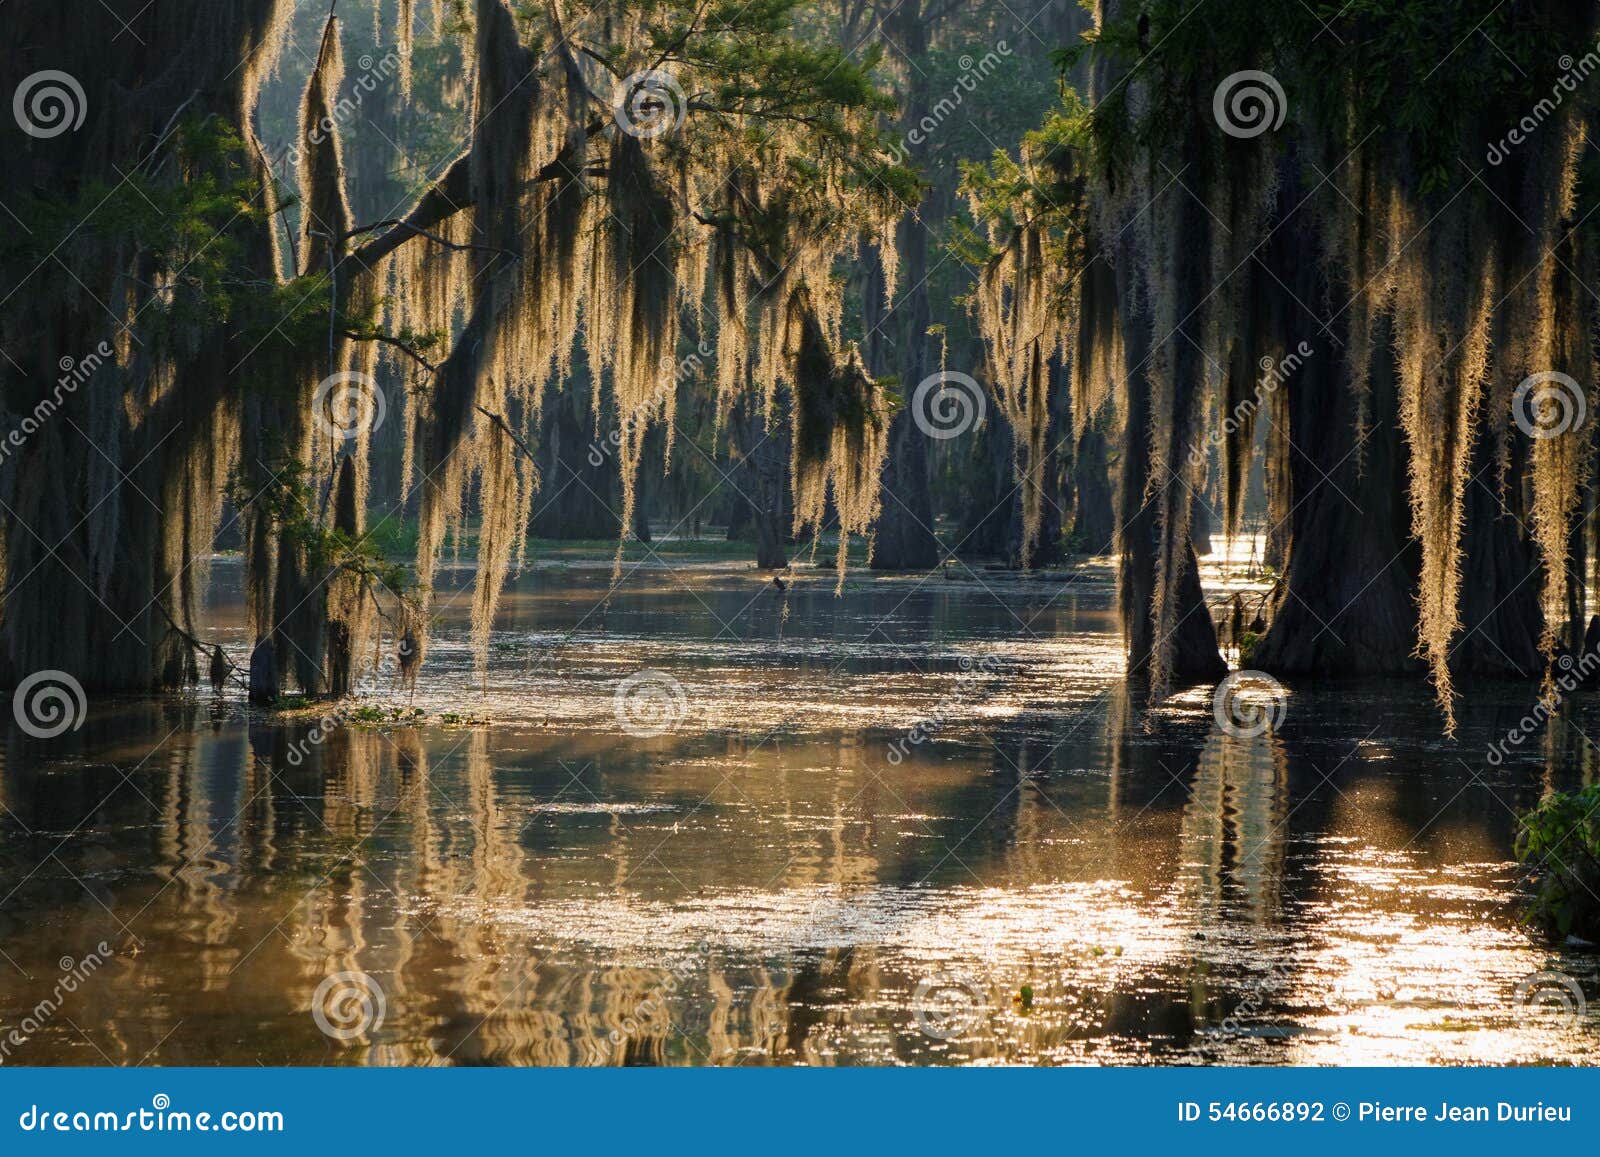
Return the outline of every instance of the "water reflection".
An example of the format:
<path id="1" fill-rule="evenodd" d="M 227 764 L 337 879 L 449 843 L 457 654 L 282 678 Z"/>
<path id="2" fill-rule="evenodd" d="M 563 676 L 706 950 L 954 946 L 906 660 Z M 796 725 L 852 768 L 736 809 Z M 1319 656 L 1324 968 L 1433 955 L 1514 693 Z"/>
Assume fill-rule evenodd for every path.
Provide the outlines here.
<path id="1" fill-rule="evenodd" d="M 1535 1016 L 1515 1003 L 1519 980 L 1559 967 L 1599 1006 L 1593 954 L 1537 945 L 1517 923 L 1519 872 L 1509 855 L 1516 811 L 1594 775 L 1595 702 L 1578 696 L 1524 757 L 1492 767 L 1481 754 L 1527 707 L 1508 689 L 1471 703 L 1456 741 L 1443 738 L 1423 687 L 1371 685 L 1297 691 L 1281 732 L 1243 740 L 1217 731 L 1203 690 L 1150 713 L 1121 691 L 1108 585 L 853 579 L 838 601 L 823 575 L 780 596 L 737 567 L 639 573 L 597 614 L 605 569 L 559 568 L 527 574 L 507 601 L 485 689 L 472 686 L 462 617 L 449 613 L 414 703 L 427 713 L 421 725 L 343 726 L 310 743 L 315 720 L 265 717 L 204 699 L 96 701 L 83 730 L 46 742 L 9 734 L 0 782 L 0 1039 L 17 1030 L 7 1063 L 613 1064 L 1589 1062 L 1600 1042 L 1600 1018 Z M 611 696 L 618 679 L 648 666 L 682 682 L 690 710 L 676 731 L 643 740 L 618 733 Z M 383 1014 L 347 1040 L 327 1035 L 311 1014 L 320 984 L 347 972 L 375 982 Z M 919 1028 L 917 992 L 942 985 L 966 1001 L 938 1036 Z M 62 968 L 106 942 L 106 966 L 41 1015 Z M 219 605 L 211 630 L 239 645 L 236 610 Z M 492 719 L 490 727 L 448 725 L 447 712 Z"/>

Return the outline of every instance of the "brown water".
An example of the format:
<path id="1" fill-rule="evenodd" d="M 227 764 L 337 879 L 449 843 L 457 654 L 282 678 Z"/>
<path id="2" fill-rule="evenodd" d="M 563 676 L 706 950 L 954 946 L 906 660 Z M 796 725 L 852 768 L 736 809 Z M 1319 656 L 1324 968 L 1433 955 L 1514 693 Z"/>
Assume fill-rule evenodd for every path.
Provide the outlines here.
<path id="1" fill-rule="evenodd" d="M 414 701 L 385 685 L 368 702 L 426 711 L 419 724 L 348 724 L 311 743 L 314 719 L 253 716 L 235 699 L 93 700 L 81 731 L 42 741 L 11 727 L 0 778 L 0 1064 L 302 1064 L 1591 1063 L 1600 1053 L 1600 962 L 1590 950 L 1540 945 L 1518 923 L 1523 874 L 1510 856 L 1516 816 L 1548 790 L 1593 779 L 1600 701 L 1579 695 L 1518 759 L 1492 767 L 1483 755 L 1529 705 L 1526 688 L 1468 702 L 1457 739 L 1446 740 L 1424 686 L 1371 684 L 1295 691 L 1277 731 L 1240 740 L 1217 729 L 1208 688 L 1143 713 L 1122 693 L 1109 585 L 1092 569 L 1073 582 L 853 576 L 836 599 L 831 574 L 802 571 L 783 595 L 742 564 L 640 567 L 601 610 L 609 569 L 602 563 L 530 571 L 508 593 L 485 682 L 474 679 L 459 597 L 448 606 Z M 634 701 L 653 737 L 619 728 L 617 687 L 640 670 L 661 695 Z M 219 597 L 208 632 L 242 648 L 240 608 Z M 340 1001 L 338 973 L 358 973 L 367 1008 Z M 1571 1016 L 1541 1006 L 1528 993 L 1568 997 Z M 217 591 L 237 585 L 237 565 L 218 563 Z"/>

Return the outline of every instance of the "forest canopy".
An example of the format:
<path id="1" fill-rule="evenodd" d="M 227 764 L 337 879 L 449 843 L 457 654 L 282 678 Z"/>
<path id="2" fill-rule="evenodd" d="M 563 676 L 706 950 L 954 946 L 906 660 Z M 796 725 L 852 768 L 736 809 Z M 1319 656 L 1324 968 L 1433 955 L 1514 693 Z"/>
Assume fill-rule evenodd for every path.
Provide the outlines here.
<path id="1" fill-rule="evenodd" d="M 636 0 L 579 11 L 565 3 L 232 0 L 201 5 L 113 5 L 134 35 L 109 56 L 57 5 L 15 12 L 6 70 L 18 79 L 4 242 L 4 420 L 14 437 L 0 463 L 1 683 L 49 666 L 98 689 L 173 689 L 228 661 L 200 636 L 206 558 L 232 532 L 244 557 L 254 697 L 343 695 L 369 658 L 397 646 L 406 670 L 425 660 L 435 580 L 452 538 L 475 562 L 471 641 L 481 669 L 504 582 L 523 565 L 551 473 L 580 478 L 595 500 L 560 507 L 566 525 L 648 536 L 652 511 L 699 519 L 684 478 L 739 476 L 762 567 L 783 567 L 790 547 L 836 534 L 841 583 L 854 539 L 873 568 L 926 570 L 986 553 L 1018 568 L 1055 567 L 1074 554 L 1113 554 L 1129 675 L 1156 694 L 1227 672 L 1199 570 L 1210 533 L 1257 536 L 1273 580 L 1239 661 L 1281 677 L 1390 675 L 1430 677 L 1447 722 L 1461 679 L 1545 679 L 1585 643 L 1594 515 L 1594 85 L 1600 28 L 1593 5 L 1388 0 L 1207 6 L 1194 0 L 1053 4 L 1026 23 L 941 0 Z M 398 552 L 391 520 L 415 527 Z"/>

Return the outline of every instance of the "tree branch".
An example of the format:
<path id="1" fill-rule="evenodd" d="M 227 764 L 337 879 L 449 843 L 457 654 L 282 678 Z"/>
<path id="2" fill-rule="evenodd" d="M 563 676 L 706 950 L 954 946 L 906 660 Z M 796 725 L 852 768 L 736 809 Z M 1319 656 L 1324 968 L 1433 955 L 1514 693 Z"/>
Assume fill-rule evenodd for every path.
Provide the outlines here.
<path id="1" fill-rule="evenodd" d="M 396 348 L 431 373 L 436 373 L 439 367 L 425 358 L 412 346 L 401 339 L 385 333 L 373 331 L 366 332 L 347 329 L 343 331 L 344 336 L 352 340 L 363 341 L 373 341 Z"/>
<path id="2" fill-rule="evenodd" d="M 466 243 L 455 243 L 439 234 L 422 228 L 405 219 L 396 218 L 378 222 L 350 230 L 342 235 L 341 240 L 347 240 L 360 235 L 386 228 L 408 232 L 412 235 L 424 237 L 452 251 L 479 251 L 507 255 L 515 258 L 520 256 L 513 251 L 501 247 Z"/>
<path id="3" fill-rule="evenodd" d="M 339 264 L 370 268 L 405 242 L 419 235 L 425 235 L 435 227 L 473 203 L 469 151 L 456 159 L 442 176 L 418 201 L 408 213 L 385 232 L 347 254 Z M 379 225 L 351 231 L 353 236 L 384 226 Z"/>
<path id="4" fill-rule="evenodd" d="M 530 461 L 536 463 L 536 458 L 533 452 L 519 436 L 515 433 L 501 416 L 488 410 L 481 406 L 475 406 L 475 409 L 489 419 L 497 426 Z"/>
<path id="5" fill-rule="evenodd" d="M 434 185 L 425 193 L 405 216 L 354 228 L 345 235 L 347 239 L 381 230 L 385 231 L 345 255 L 339 262 L 339 273 L 352 275 L 356 268 L 369 269 L 408 241 L 420 236 L 457 248 L 436 234 L 434 229 L 457 213 L 474 205 L 469 151 L 456 159 Z M 570 144 L 529 179 L 527 189 L 549 180 L 570 178 L 585 170 L 574 167 Z M 582 144 L 603 130 L 608 120 L 596 117 L 584 127 Z"/>

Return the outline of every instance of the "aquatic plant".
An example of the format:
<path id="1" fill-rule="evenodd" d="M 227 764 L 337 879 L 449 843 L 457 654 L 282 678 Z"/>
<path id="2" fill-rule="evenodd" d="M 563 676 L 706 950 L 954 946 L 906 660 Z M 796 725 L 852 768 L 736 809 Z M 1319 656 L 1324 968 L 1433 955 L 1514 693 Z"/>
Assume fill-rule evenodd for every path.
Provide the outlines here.
<path id="1" fill-rule="evenodd" d="M 1593 940 L 1600 939 L 1600 856 L 1600 784 L 1592 784 L 1574 793 L 1553 793 L 1535 809 L 1521 818 L 1515 845 L 1516 856 L 1531 869 L 1534 890 L 1527 919 L 1549 933 L 1563 937 L 1575 935 Z"/>

